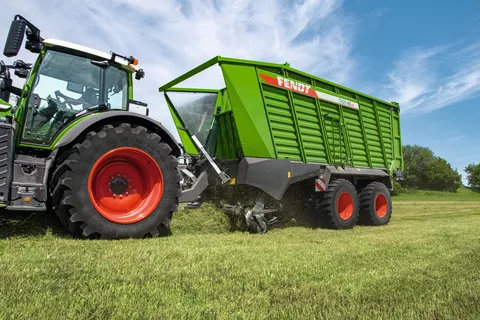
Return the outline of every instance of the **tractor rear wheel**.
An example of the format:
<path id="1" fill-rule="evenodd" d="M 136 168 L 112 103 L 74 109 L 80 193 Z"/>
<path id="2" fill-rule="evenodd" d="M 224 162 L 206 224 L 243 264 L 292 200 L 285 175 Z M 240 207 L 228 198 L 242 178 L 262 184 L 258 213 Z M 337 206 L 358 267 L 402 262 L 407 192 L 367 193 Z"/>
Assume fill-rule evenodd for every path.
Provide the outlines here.
<path id="1" fill-rule="evenodd" d="M 75 235 L 80 235 L 85 238 L 103 238 L 110 239 L 152 237 L 167 234 L 172 215 L 178 208 L 178 198 L 180 194 L 180 176 L 177 170 L 177 158 L 171 154 L 172 149 L 156 134 L 148 131 L 145 127 L 123 123 L 115 126 L 106 125 L 98 132 L 89 132 L 84 139 L 61 156 L 52 177 L 52 203 L 56 214 L 64 226 Z"/>
<path id="2" fill-rule="evenodd" d="M 345 179 L 337 179 L 330 183 L 323 196 L 323 199 L 318 206 L 319 222 L 324 227 L 335 229 L 349 229 L 353 228 L 357 221 L 359 211 L 358 196 L 355 188 L 351 182 Z"/>
<path id="3" fill-rule="evenodd" d="M 359 223 L 366 225 L 379 226 L 388 224 L 390 220 L 392 212 L 392 202 L 389 190 L 382 182 L 372 182 L 365 187 L 360 193 L 359 198 L 360 204 Z"/>

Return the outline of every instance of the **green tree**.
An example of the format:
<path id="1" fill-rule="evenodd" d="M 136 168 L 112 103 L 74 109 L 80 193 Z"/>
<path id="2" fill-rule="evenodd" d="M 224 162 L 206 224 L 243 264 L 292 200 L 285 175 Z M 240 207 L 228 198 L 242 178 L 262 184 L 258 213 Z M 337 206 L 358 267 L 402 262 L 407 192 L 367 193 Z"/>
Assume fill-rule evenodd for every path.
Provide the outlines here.
<path id="1" fill-rule="evenodd" d="M 475 191 L 480 192 L 480 163 L 477 164 L 474 163 L 470 164 L 464 169 L 467 174 L 467 181 L 470 188 Z"/>
<path id="2" fill-rule="evenodd" d="M 404 175 L 406 179 L 402 182 L 402 186 L 406 188 L 412 188 L 426 190 L 434 190 L 455 192 L 461 187 L 461 176 L 457 170 L 453 169 L 449 163 L 445 159 L 435 156 L 432 150 L 428 148 L 416 145 L 407 145 L 403 147 L 403 153 L 405 165 Z"/>

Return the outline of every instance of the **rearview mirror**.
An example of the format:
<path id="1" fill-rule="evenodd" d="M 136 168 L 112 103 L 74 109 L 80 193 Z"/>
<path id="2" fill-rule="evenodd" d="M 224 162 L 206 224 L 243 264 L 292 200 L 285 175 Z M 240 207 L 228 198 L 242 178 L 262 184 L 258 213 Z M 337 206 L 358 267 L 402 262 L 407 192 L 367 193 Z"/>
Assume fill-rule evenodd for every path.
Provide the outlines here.
<path id="1" fill-rule="evenodd" d="M 7 57 L 12 57 L 17 55 L 22 44 L 24 38 L 26 26 L 26 21 L 22 19 L 18 19 L 12 21 L 5 45 L 3 54 Z"/>
<path id="2" fill-rule="evenodd" d="M 80 84 L 78 84 L 74 82 L 68 81 L 66 90 L 76 93 L 81 94 L 85 93 L 84 92 L 84 86 Z"/>

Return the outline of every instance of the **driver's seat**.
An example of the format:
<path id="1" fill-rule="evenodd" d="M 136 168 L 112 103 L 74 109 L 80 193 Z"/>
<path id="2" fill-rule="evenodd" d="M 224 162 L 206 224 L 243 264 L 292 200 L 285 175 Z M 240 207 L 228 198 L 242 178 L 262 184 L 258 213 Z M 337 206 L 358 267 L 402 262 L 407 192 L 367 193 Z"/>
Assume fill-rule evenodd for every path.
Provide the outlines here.
<path id="1" fill-rule="evenodd" d="M 86 88 L 85 92 L 80 99 L 80 100 L 89 104 L 91 105 L 86 107 L 84 103 L 84 109 L 89 108 L 87 107 L 98 105 L 99 101 L 99 99 L 95 90 L 91 88 Z"/>

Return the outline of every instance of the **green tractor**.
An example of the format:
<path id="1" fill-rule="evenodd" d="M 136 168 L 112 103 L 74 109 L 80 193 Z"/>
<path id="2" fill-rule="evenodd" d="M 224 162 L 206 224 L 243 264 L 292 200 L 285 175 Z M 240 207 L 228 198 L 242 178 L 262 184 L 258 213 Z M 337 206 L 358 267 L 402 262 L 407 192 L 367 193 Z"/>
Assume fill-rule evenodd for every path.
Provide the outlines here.
<path id="1" fill-rule="evenodd" d="M 181 150 L 175 140 L 161 124 L 149 118 L 147 105 L 133 99 L 133 75 L 137 81 L 145 76 L 135 58 L 112 53 L 108 54 L 69 42 L 41 38 L 39 29 L 20 15 L 16 15 L 12 22 L 3 52 L 7 58 L 16 57 L 26 35 L 25 48 L 39 57 L 31 64 L 18 60 L 9 65 L 0 60 L 0 206 L 7 210 L 18 211 L 53 211 L 62 223 L 72 234 L 87 238 L 139 238 L 155 236 L 167 232 L 172 213 L 177 210 L 181 176 L 177 167 Z M 26 81 L 22 88 L 13 86 L 11 71 Z M 11 93 L 18 97 L 15 105 L 9 104 Z"/>

